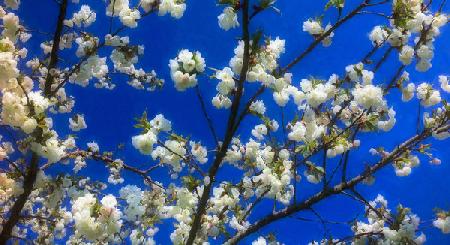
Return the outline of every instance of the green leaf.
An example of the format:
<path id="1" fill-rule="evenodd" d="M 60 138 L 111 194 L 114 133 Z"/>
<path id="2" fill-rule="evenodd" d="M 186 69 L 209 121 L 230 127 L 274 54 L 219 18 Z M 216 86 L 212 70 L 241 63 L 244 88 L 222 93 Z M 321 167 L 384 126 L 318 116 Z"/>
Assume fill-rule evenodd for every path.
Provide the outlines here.
<path id="1" fill-rule="evenodd" d="M 150 129 L 151 126 L 149 120 L 148 122 L 147 113 L 148 112 L 144 111 L 141 117 L 134 119 L 138 122 L 134 125 L 135 128 L 139 128 L 143 129 L 144 132 Z"/>
<path id="2" fill-rule="evenodd" d="M 259 43 L 262 37 L 263 33 L 263 32 L 260 28 L 252 37 L 252 41 L 251 54 L 256 54 L 258 51 L 259 47 Z"/>
<path id="3" fill-rule="evenodd" d="M 197 179 L 192 176 L 193 175 L 189 175 L 187 176 L 183 176 L 182 179 L 183 184 L 188 190 L 192 192 L 193 191 L 199 186 L 201 182 Z"/>
<path id="4" fill-rule="evenodd" d="M 260 4 L 259 7 L 262 7 L 260 8 L 265 9 L 269 7 L 275 3 L 275 0 L 260 0 Z"/>
<path id="5" fill-rule="evenodd" d="M 329 0 L 329 1 L 325 6 L 325 10 L 329 9 L 330 7 L 334 7 L 340 9 L 344 7 L 345 1 L 346 0 Z"/>
<path id="6" fill-rule="evenodd" d="M 415 15 L 413 11 L 410 7 L 408 3 L 405 2 L 405 0 L 398 0 L 393 7 L 393 14 L 392 16 L 394 20 L 394 25 L 398 26 L 399 27 L 405 28 L 408 21 L 414 18 Z"/>
<path id="7" fill-rule="evenodd" d="M 221 4 L 228 5 L 226 4 L 233 6 L 237 4 L 238 0 L 219 0 L 218 3 Z"/>

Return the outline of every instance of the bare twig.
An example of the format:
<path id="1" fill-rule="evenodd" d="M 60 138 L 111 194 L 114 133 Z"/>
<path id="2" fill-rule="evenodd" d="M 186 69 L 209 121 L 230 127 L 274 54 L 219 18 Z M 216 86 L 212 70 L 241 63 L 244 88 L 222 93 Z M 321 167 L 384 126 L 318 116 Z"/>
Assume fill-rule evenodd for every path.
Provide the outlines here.
<path id="1" fill-rule="evenodd" d="M 214 124 L 212 120 L 208 114 L 205 104 L 205 103 L 200 90 L 198 86 L 195 87 L 197 96 L 201 105 L 202 112 L 206 120 L 207 120 L 208 126 L 215 142 L 216 146 L 220 145 L 219 144 L 219 142 L 216 131 L 213 125 L 215 125 Z"/>

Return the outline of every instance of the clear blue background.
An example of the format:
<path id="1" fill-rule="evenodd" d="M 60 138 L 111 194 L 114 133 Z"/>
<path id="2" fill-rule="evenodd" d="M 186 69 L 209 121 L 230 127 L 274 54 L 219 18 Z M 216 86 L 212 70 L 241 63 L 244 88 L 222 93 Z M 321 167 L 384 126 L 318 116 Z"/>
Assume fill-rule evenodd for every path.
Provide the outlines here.
<path id="1" fill-rule="evenodd" d="M 98 141 L 101 150 L 114 151 L 119 143 L 125 143 L 125 149 L 117 152 L 117 157 L 123 158 L 128 164 L 144 168 L 154 164 L 151 159 L 141 156 L 131 145 L 131 136 L 139 133 L 134 127 L 134 119 L 147 109 L 150 118 L 161 112 L 172 121 L 175 131 L 185 135 L 191 135 L 209 146 L 213 144 L 193 89 L 183 93 L 176 92 L 169 77 L 168 60 L 176 56 L 180 49 L 199 50 L 205 58 L 208 66 L 219 68 L 227 66 L 237 43 L 236 39 L 240 34 L 240 28 L 225 32 L 218 27 L 217 17 L 223 9 L 212 0 L 188 0 L 187 9 L 182 19 L 176 20 L 168 16 L 162 17 L 152 15 L 139 22 L 138 28 L 125 31 L 131 38 L 131 43 L 145 45 L 145 55 L 140 60 L 140 66 L 148 71 L 155 69 L 160 77 L 165 78 L 166 84 L 161 91 L 153 92 L 138 91 L 127 85 L 124 77 L 113 77 L 117 87 L 114 91 L 94 89 L 91 85 L 88 89 L 70 84 L 65 89 L 77 99 L 74 111 L 85 115 L 88 127 L 79 134 L 79 146 L 91 141 Z M 450 236 L 444 236 L 437 229 L 431 228 L 431 220 L 434 216 L 432 209 L 436 207 L 450 209 L 450 155 L 447 141 L 434 144 L 433 153 L 442 160 L 441 166 L 431 166 L 426 158 L 422 158 L 422 164 L 407 177 L 396 177 L 390 165 L 378 173 L 376 183 L 369 188 L 363 186 L 358 188 L 368 199 L 374 199 L 379 192 L 386 197 L 392 210 L 400 202 L 422 217 L 424 231 L 427 236 L 428 244 L 450 244 Z M 346 65 L 358 62 L 372 47 L 367 35 L 375 25 L 387 24 L 386 20 L 378 16 L 356 16 L 337 30 L 330 48 L 318 47 L 304 60 L 293 69 L 294 84 L 310 76 L 326 78 L 333 73 L 342 75 Z M 304 20 L 321 14 L 326 0 L 309 1 L 280 0 L 275 4 L 281 11 L 281 15 L 269 11 L 258 16 L 251 25 L 251 31 L 262 27 L 266 36 L 285 38 L 287 51 L 279 62 L 284 66 L 306 48 L 313 39 L 301 29 Z M 397 110 L 397 124 L 390 133 L 364 134 L 360 136 L 362 144 L 359 150 L 351 154 L 350 167 L 353 174 L 358 173 L 366 163 L 374 163 L 378 159 L 367 154 L 369 148 L 382 145 L 389 149 L 415 134 L 418 108 L 418 100 L 401 103 L 399 92 L 388 94 L 389 103 Z M 28 46 L 30 58 L 34 55 L 43 56 L 38 46 L 42 40 L 50 39 L 55 28 L 58 11 L 56 3 L 51 0 L 22 0 L 19 13 L 27 28 L 49 33 L 50 35 L 35 33 Z M 306 222 L 288 218 L 261 229 L 260 235 L 272 230 L 282 243 L 289 244 L 303 244 L 324 238 L 322 226 L 319 222 Z M 450 30 L 448 26 L 442 29 L 442 34 L 435 43 L 436 51 L 432 69 L 425 73 L 416 73 L 413 67 L 408 67 L 413 82 L 429 81 L 438 86 L 437 77 L 440 73 L 450 75 L 449 67 L 450 50 L 448 44 L 450 40 Z M 363 214 L 364 208 L 358 203 L 342 196 L 334 196 L 314 207 L 325 219 L 333 221 L 346 221 Z M 213 109 L 209 101 L 215 94 L 216 81 L 203 76 L 199 83 L 219 135 L 223 136 L 228 111 L 218 111 Z M 80 0 L 80 5 L 71 4 L 69 15 L 83 4 L 89 4 L 97 13 L 97 21 L 88 29 L 102 37 L 108 32 L 109 21 L 105 14 L 105 5 L 103 1 Z M 375 76 L 376 83 L 386 83 L 395 72 L 399 64 L 395 51 L 388 61 Z M 107 170 L 99 164 L 94 162 L 80 173 L 107 181 Z M 297 194 L 300 200 L 319 190 L 321 185 L 312 185 L 303 180 L 299 185 Z M 329 224 L 328 228 L 334 237 L 343 237 L 350 234 L 349 225 Z M 172 230 L 171 225 L 162 225 L 156 237 L 158 244 L 170 243 L 169 235 Z M 68 129 L 68 115 L 57 116 L 56 124 L 59 132 L 71 133 Z M 249 135 L 250 128 L 258 121 L 251 119 L 245 121 L 239 132 L 246 139 Z M 267 201 L 251 220 L 270 213 L 272 202 Z M 140 185 L 141 179 L 132 174 L 125 173 L 125 183 Z M 167 183 L 168 179 L 164 169 L 151 175 L 153 179 Z M 238 179 L 237 172 L 226 167 L 218 173 L 223 178 L 228 175 Z M 325 15 L 324 22 L 335 22 L 337 12 L 332 10 Z M 279 119 L 279 108 L 268 104 L 270 113 Z M 348 1 L 345 13 L 360 1 Z M 298 216 L 316 219 L 310 212 L 301 212 Z M 65 168 L 52 168 L 52 174 L 68 170 Z M 76 61 L 73 56 L 62 57 L 68 63 Z M 254 236 L 242 242 L 248 245 Z M 110 192 L 118 191 L 116 187 L 111 187 Z M 106 52 L 100 52 L 101 56 L 110 55 Z M 271 94 L 264 95 L 270 102 Z M 255 90 L 254 84 L 247 91 Z M 116 28 L 121 24 L 116 20 Z"/>

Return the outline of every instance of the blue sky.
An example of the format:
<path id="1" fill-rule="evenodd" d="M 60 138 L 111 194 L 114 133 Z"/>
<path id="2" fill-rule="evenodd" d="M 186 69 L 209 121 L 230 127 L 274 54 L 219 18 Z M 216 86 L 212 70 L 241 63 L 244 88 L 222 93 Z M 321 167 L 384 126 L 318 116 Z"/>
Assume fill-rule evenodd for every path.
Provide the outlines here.
<path id="1" fill-rule="evenodd" d="M 127 163 L 137 166 L 149 166 L 153 161 L 140 155 L 131 145 L 131 136 L 138 134 L 138 130 L 133 127 L 135 119 L 146 109 L 150 117 L 162 112 L 172 122 L 173 128 L 182 135 L 189 135 L 211 146 L 213 142 L 208 131 L 193 89 L 183 93 L 176 92 L 170 79 L 168 63 L 182 48 L 200 51 L 208 66 L 221 68 L 227 65 L 237 43 L 236 38 L 241 34 L 239 29 L 225 32 L 218 27 L 217 17 L 223 9 L 211 0 L 187 0 L 187 9 L 182 19 L 178 20 L 169 17 L 149 16 L 140 22 L 138 28 L 127 31 L 132 43 L 145 45 L 145 54 L 140 63 L 145 70 L 154 70 L 167 82 L 162 90 L 155 92 L 138 91 L 127 85 L 123 77 L 117 77 L 113 82 L 118 86 L 114 91 L 83 88 L 70 84 L 65 88 L 76 97 L 75 112 L 84 113 L 88 127 L 79 134 L 79 144 L 97 140 L 102 150 L 113 151 L 119 143 L 125 143 L 125 149 L 118 153 Z M 450 244 L 450 236 L 444 236 L 436 229 L 430 228 L 433 207 L 450 208 L 450 177 L 450 158 L 448 142 L 433 142 L 436 156 L 442 159 L 441 166 L 431 166 L 425 158 L 410 176 L 399 178 L 395 176 L 393 169 L 390 165 L 377 174 L 377 182 L 372 186 L 358 188 L 369 199 L 374 199 L 378 193 L 384 194 L 393 209 L 400 202 L 411 209 L 425 221 L 428 244 Z M 358 62 L 372 47 L 367 35 L 374 26 L 387 24 L 385 19 L 378 16 L 358 16 L 336 31 L 332 46 L 328 48 L 319 47 L 292 70 L 295 85 L 303 78 L 311 76 L 326 78 L 333 73 L 342 74 L 346 65 Z M 258 16 L 251 25 L 252 32 L 261 27 L 267 36 L 278 37 L 286 40 L 286 52 L 280 60 L 280 64 L 287 64 L 302 51 L 313 39 L 301 30 L 302 22 L 309 18 L 321 15 L 326 0 L 311 1 L 279 0 L 276 6 L 281 10 L 281 14 L 269 11 Z M 350 167 L 353 174 L 361 170 L 365 163 L 374 163 L 378 159 L 367 154 L 370 147 L 382 145 L 389 149 L 413 135 L 415 131 L 418 107 L 418 100 L 402 104 L 398 91 L 388 95 L 389 102 L 397 111 L 397 124 L 391 132 L 361 135 L 362 144 L 360 149 L 351 154 Z M 265 228 L 260 232 L 274 231 L 280 241 L 289 244 L 305 244 L 314 239 L 321 239 L 323 234 L 321 223 L 305 222 L 294 219 L 284 219 Z M 27 28 L 52 33 L 58 13 L 56 3 L 51 0 L 23 0 L 19 13 Z M 413 83 L 427 81 L 437 85 L 437 76 L 441 74 L 450 75 L 450 50 L 448 46 L 450 39 L 450 28 L 446 26 L 435 43 L 436 51 L 433 66 L 427 73 L 416 73 L 413 67 L 408 67 Z M 327 220 L 340 221 L 348 220 L 364 212 L 361 205 L 342 196 L 337 196 L 314 207 Z M 101 36 L 107 33 L 104 1 L 79 0 L 81 4 L 88 4 L 97 11 L 97 21 L 89 30 Z M 395 72 L 399 63 L 395 52 L 375 76 L 376 83 L 386 82 Z M 204 76 L 199 81 L 200 87 L 207 102 L 214 96 L 216 81 Z M 222 137 L 228 112 L 214 110 L 208 102 L 208 109 Z M 106 180 L 108 174 L 105 168 L 94 163 L 82 173 Z M 314 186 L 303 181 L 299 186 L 298 197 L 302 199 L 318 190 L 319 186 Z M 336 238 L 348 235 L 350 231 L 348 226 L 332 224 L 327 227 Z M 156 238 L 162 245 L 169 242 L 170 225 L 163 225 Z M 40 41 L 48 37 L 36 33 L 29 45 L 31 55 L 38 53 Z M 57 116 L 56 124 L 60 132 L 70 133 L 67 126 L 67 115 Z M 256 121 L 252 119 L 245 121 L 239 133 L 245 138 L 249 136 L 249 130 Z M 336 15 L 335 11 L 329 11 L 324 18 L 324 22 L 334 22 Z M 139 184 L 140 180 L 132 175 L 125 174 L 126 183 Z M 226 168 L 218 173 L 221 177 L 237 174 L 232 169 Z M 161 170 L 153 178 L 160 181 L 168 181 Z M 266 210 L 255 215 L 260 216 L 271 211 L 271 202 L 266 202 Z M 279 115 L 279 109 L 274 106 L 268 106 L 274 115 Z M 348 1 L 347 11 L 360 1 Z M 311 213 L 305 212 L 297 216 L 314 218 Z M 75 57 L 62 57 L 69 62 Z M 80 5 L 72 5 L 70 9 L 77 9 Z M 253 91 L 255 87 L 250 86 L 247 91 Z M 53 173 L 65 170 L 56 168 Z M 263 95 L 270 100 L 271 94 Z M 244 244 L 251 242 L 245 239 Z"/>

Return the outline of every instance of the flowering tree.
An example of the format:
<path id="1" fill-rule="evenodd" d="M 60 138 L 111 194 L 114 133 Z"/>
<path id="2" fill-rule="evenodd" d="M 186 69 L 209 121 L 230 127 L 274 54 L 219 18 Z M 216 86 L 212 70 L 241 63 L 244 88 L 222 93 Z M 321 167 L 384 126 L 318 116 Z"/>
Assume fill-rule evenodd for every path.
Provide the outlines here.
<path id="1" fill-rule="evenodd" d="M 180 92 L 194 90 L 201 107 L 206 127 L 214 145 L 201 144 L 207 140 L 194 136 L 183 136 L 175 130 L 183 125 L 173 125 L 163 114 L 138 116 L 136 127 L 140 132 L 129 139 L 135 149 L 152 161 L 142 169 L 109 151 L 102 151 L 95 141 L 85 146 L 76 144 L 76 134 L 87 127 L 83 114 L 74 109 L 75 97 L 65 91 L 67 86 L 93 87 L 100 89 L 114 89 L 113 76 L 118 76 L 134 88 L 155 91 L 164 86 L 164 80 L 154 72 L 141 69 L 138 61 L 144 59 L 144 47 L 123 33 L 139 24 L 148 15 L 169 15 L 176 19 L 182 18 L 187 6 L 184 0 L 105 0 L 108 34 L 103 36 L 90 32 L 90 27 L 105 9 L 94 10 L 84 1 L 54 0 L 59 7 L 55 29 L 50 39 L 42 43 L 40 52 L 28 54 L 24 44 L 33 40 L 31 33 L 17 16 L 20 0 L 5 0 L 0 12 L 3 23 L 0 44 L 0 79 L 2 140 L 0 150 L 0 244 L 16 241 L 33 241 L 39 244 L 67 243 L 72 244 L 107 244 L 111 243 L 156 244 L 154 236 L 162 225 L 173 227 L 170 238 L 174 244 L 237 243 L 248 237 L 256 244 L 278 244 L 275 232 L 255 236 L 256 232 L 277 221 L 302 212 L 313 212 L 324 226 L 328 222 L 312 207 L 334 196 L 345 196 L 361 204 L 365 211 L 364 217 L 355 217 L 349 225 L 352 236 L 338 238 L 330 236 L 311 244 L 423 244 L 426 239 L 418 216 L 399 204 L 394 212 L 381 194 L 369 202 L 357 189 L 362 185 L 372 185 L 379 170 L 392 165 L 397 176 L 408 176 L 423 158 L 436 166 L 442 162 L 432 154 L 444 149 L 433 148 L 434 139 L 444 140 L 450 136 L 450 107 L 444 99 L 450 91 L 449 78 L 443 75 L 438 77 L 439 84 L 411 82 L 407 69 L 425 72 L 431 67 L 434 51 L 434 42 L 448 21 L 443 11 L 445 0 L 440 2 L 416 0 L 364 0 L 349 6 L 342 0 L 331 0 L 324 4 L 325 13 L 336 13 L 336 19 L 327 24 L 321 16 L 303 21 L 302 29 L 311 35 L 311 44 L 287 65 L 280 65 L 278 60 L 285 51 L 285 41 L 279 37 L 270 38 L 261 30 L 251 29 L 252 20 L 268 11 L 279 12 L 275 0 L 218 0 L 218 6 L 224 10 L 218 17 L 218 27 L 224 30 L 242 29 L 228 66 L 216 68 L 206 62 L 200 51 L 182 49 L 169 62 L 171 86 Z M 329 47 L 341 26 L 355 16 L 380 15 L 380 24 L 367 31 L 373 48 L 361 56 L 360 62 L 348 65 L 344 71 L 338 70 L 327 79 L 313 77 L 299 79 L 289 71 L 319 46 Z M 388 98 L 391 91 L 400 91 L 402 101 L 417 100 L 420 104 L 416 134 L 392 149 L 360 140 L 362 135 L 379 136 L 396 126 L 396 115 L 409 112 L 395 110 Z M 351 155 L 363 144 L 369 144 L 373 161 L 353 175 Z M 393 54 L 398 55 L 399 67 L 393 67 L 392 77 L 386 81 L 377 81 L 374 76 Z M 89 168 L 92 162 L 102 163 L 110 175 L 106 181 L 79 174 L 82 168 Z M 444 233 L 450 233 L 450 210 L 436 210 L 433 225 Z M 215 97 L 207 98 L 201 94 L 199 78 L 217 83 Z M 211 110 L 225 110 L 228 114 L 224 132 L 218 132 Z M 307 188 L 306 181 L 321 186 L 317 193 L 301 198 L 297 196 Z M 239 171 L 238 180 L 219 175 L 226 165 Z M 63 136 L 53 124 L 63 120 L 74 133 Z M 247 137 L 241 124 L 249 118 L 258 121 Z M 53 176 L 48 171 L 68 164 L 73 169 Z M 278 115 L 272 108 L 294 108 L 295 112 Z M 163 181 L 156 181 L 153 172 L 158 169 L 167 174 Z M 141 185 L 128 185 L 127 178 L 139 177 Z M 59 62 L 68 56 L 72 62 Z M 265 216 L 252 217 L 264 211 Z"/>

